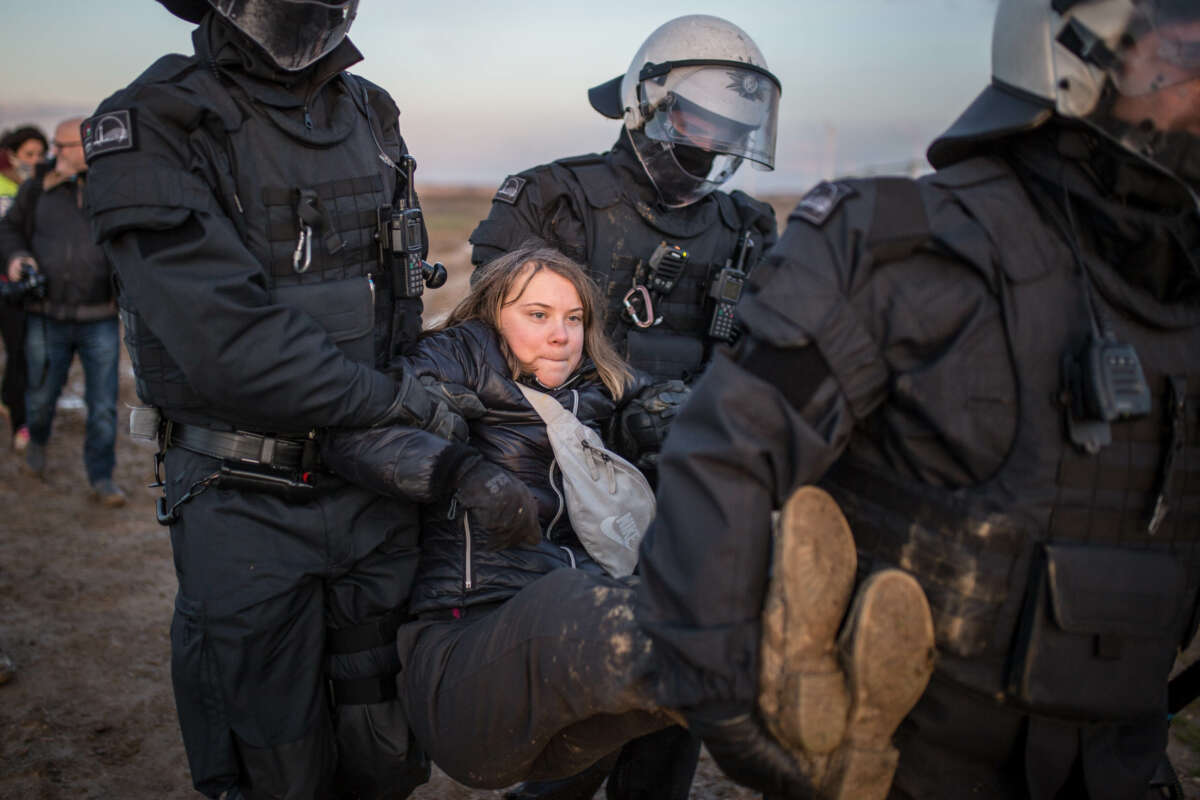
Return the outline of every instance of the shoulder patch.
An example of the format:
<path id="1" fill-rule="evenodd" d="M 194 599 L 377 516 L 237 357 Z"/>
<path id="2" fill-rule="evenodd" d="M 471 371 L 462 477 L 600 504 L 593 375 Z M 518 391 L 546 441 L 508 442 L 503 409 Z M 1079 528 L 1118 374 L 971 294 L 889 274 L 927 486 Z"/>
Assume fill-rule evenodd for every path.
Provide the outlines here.
<path id="1" fill-rule="evenodd" d="M 515 175 L 509 175 L 502 184 L 494 196 L 493 201 L 499 201 L 514 205 L 529 180 Z"/>
<path id="2" fill-rule="evenodd" d="M 819 226 L 823 225 L 842 201 L 858 192 L 847 183 L 839 181 L 833 183 L 822 181 L 808 192 L 789 216 L 789 219 L 796 218 L 803 219 L 812 224 Z"/>
<path id="3" fill-rule="evenodd" d="M 136 149 L 133 123 L 135 114 L 134 109 L 119 109 L 99 114 L 84 121 L 81 125 L 81 137 L 86 161 L 90 164 L 94 157 L 109 153 Z"/>

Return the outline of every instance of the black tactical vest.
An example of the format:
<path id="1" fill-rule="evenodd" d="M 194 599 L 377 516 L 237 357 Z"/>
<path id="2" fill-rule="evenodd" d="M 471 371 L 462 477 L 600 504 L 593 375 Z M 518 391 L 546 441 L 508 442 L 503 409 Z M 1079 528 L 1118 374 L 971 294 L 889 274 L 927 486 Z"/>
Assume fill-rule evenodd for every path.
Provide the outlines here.
<path id="1" fill-rule="evenodd" d="M 708 361 L 714 340 L 707 336 L 713 305 L 708 298 L 710 285 L 717 272 L 735 257 L 744 224 L 730 195 L 717 191 L 694 205 L 665 213 L 625 194 L 617 176 L 602 156 L 586 156 L 555 162 L 569 170 L 581 186 L 589 213 L 583 215 L 587 237 L 586 258 L 589 271 L 606 298 L 607 332 L 617 348 L 634 367 L 646 371 L 658 379 L 694 378 Z M 679 246 L 688 253 L 686 269 L 670 292 L 654 304 L 654 315 L 663 321 L 649 328 L 636 327 L 625 312 L 623 300 L 633 286 L 635 275 L 646 266 L 657 247 L 662 243 Z M 750 267 L 763 251 L 760 241 L 751 253 L 746 268 Z"/>
<path id="2" fill-rule="evenodd" d="M 186 144 L 198 162 L 207 164 L 208 181 L 225 214 L 232 220 L 242 241 L 263 267 L 273 302 L 301 310 L 316 319 L 350 358 L 380 367 L 415 339 L 421 329 L 421 298 L 392 300 L 390 271 L 382 268 L 377 238 L 380 211 L 392 205 L 399 173 L 380 155 L 397 164 L 403 147 L 393 127 L 385 133 L 378 112 L 372 108 L 366 82 L 343 72 L 322 91 L 333 95 L 327 126 L 312 127 L 255 98 L 228 77 L 220 79 L 191 61 L 174 81 L 209 105 Z M 143 402 L 160 407 L 171 419 L 205 425 L 204 401 L 196 394 L 157 338 L 140 321 L 135 309 L 122 306 L 126 340 Z"/>
<path id="3" fill-rule="evenodd" d="M 1052 254 L 1029 245 L 1029 232 L 1052 224 L 1040 216 L 1016 178 L 980 182 L 979 161 L 968 161 L 934 175 L 932 186 L 953 196 L 995 244 L 996 296 L 1001 305 L 1018 386 L 1017 430 L 1007 460 L 987 482 L 958 492 L 933 488 L 844 461 L 829 474 L 826 484 L 842 505 L 855 533 L 864 570 L 895 564 L 919 577 L 934 612 L 942 675 L 1020 709 L 1064 718 L 1128 720 L 1166 712 L 1166 679 L 1178 648 L 1194 631 L 1200 554 L 1200 309 L 1161 305 L 1130 289 L 1109 266 L 1089 260 L 1098 305 L 1119 339 L 1136 347 L 1154 403 L 1149 416 L 1111 423 L 1112 442 L 1095 454 L 1085 453 L 1067 440 L 1063 354 L 1077 351 L 1090 332 L 1083 285 L 1071 252 L 1061 235 Z M 1166 514 L 1153 526 L 1156 509 Z"/>

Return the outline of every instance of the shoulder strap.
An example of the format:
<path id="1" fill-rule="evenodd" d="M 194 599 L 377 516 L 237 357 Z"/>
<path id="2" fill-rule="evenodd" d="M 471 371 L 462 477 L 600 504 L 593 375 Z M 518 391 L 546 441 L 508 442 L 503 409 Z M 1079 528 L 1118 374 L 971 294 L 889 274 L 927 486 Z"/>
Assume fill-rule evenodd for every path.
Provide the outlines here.
<path id="1" fill-rule="evenodd" d="M 545 423 L 550 424 L 561 419 L 565 415 L 571 413 L 560 404 L 552 396 L 518 383 L 518 386 L 528 401 Z"/>
<path id="2" fill-rule="evenodd" d="M 930 239 L 931 230 L 920 188 L 916 181 L 907 178 L 888 177 L 875 179 L 875 209 L 865 245 L 878 264 L 898 260 L 912 254 Z"/>

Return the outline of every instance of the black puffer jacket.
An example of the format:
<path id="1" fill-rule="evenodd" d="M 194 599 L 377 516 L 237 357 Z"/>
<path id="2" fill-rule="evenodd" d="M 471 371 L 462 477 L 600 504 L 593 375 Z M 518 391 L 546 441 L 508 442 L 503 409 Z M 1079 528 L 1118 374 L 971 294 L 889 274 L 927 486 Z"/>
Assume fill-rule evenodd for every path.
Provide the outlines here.
<path id="1" fill-rule="evenodd" d="M 334 469 L 353 481 L 425 502 L 420 563 L 409 610 L 420 613 L 501 601 L 555 568 L 573 567 L 602 571 L 585 553 L 569 522 L 560 478 L 544 424 L 513 380 L 494 329 L 482 322 L 473 321 L 420 338 L 414 350 L 394 365 L 414 375 L 460 385 L 477 395 L 487 413 L 470 421 L 470 447 L 524 482 L 536 499 L 543 539 L 537 548 L 486 549 L 487 532 L 472 522 L 453 499 L 454 488 L 448 481 L 464 449 L 421 431 L 397 428 L 378 437 L 357 439 L 353 449 L 331 454 Z M 531 375 L 521 380 L 552 395 L 602 435 L 618 405 L 587 358 L 573 376 L 554 390 L 539 385 Z M 623 397 L 631 397 L 650 381 L 641 375 Z"/>

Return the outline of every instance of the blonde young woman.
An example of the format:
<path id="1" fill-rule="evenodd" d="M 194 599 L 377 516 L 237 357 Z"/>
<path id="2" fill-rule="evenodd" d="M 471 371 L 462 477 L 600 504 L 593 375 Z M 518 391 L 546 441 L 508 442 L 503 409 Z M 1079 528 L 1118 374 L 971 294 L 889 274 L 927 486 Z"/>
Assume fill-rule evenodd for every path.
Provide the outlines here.
<path id="1" fill-rule="evenodd" d="M 570 525 L 544 423 L 525 399 L 519 383 L 550 394 L 601 433 L 619 406 L 641 385 L 607 342 L 595 287 L 579 266 L 554 250 L 527 246 L 499 258 L 478 276 L 470 292 L 440 329 L 423 337 L 401 366 L 442 384 L 472 405 L 469 443 L 454 445 L 418 430 L 394 428 L 387 435 L 336 434 L 325 448 L 326 461 L 346 478 L 382 491 L 426 502 L 419 567 L 410 607 L 417 620 L 400 627 L 401 691 L 412 728 L 424 750 L 453 778 L 467 785 L 496 788 L 523 780 L 570 776 L 617 749 L 624 741 L 672 723 L 651 700 L 654 660 L 650 641 L 633 621 L 630 583 L 609 577 L 590 559 Z"/>

